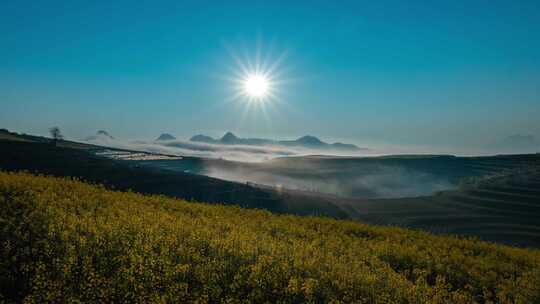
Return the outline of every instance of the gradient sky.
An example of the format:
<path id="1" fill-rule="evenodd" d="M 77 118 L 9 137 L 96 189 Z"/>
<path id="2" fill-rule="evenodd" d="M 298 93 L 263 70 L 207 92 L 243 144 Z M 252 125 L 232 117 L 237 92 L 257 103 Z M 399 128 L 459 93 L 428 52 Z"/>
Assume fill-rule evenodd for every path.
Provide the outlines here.
<path id="1" fill-rule="evenodd" d="M 24 1 L 1 1 L 0 9 L 0 127 L 20 132 L 45 134 L 50 126 L 58 125 L 69 138 L 81 139 L 102 128 L 118 138 L 154 138 L 166 131 L 184 139 L 200 132 L 216 136 L 229 129 L 243 136 L 291 138 L 306 134 L 361 144 L 376 142 L 399 145 L 417 145 L 456 148 L 485 146 L 515 134 L 540 136 L 540 1 L 480 1 L 456 0 L 452 1 L 168 1 Z M 228 101 L 235 92 L 231 81 L 237 68 L 233 56 L 254 60 L 258 45 L 263 58 L 275 61 L 282 56 L 276 77 L 281 83 L 275 88 L 280 99 L 246 113 L 247 104 L 240 100 Z"/>

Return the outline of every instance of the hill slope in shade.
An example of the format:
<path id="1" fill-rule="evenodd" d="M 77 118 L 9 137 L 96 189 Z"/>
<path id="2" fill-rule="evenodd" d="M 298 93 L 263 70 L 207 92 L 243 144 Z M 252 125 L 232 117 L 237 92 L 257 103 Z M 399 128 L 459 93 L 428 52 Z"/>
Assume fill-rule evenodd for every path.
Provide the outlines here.
<path id="1" fill-rule="evenodd" d="M 0 172 L 0 219 L 7 229 L 0 230 L 2 243 L 1 260 L 17 262 L 0 264 L 0 294 L 5 299 L 20 302 L 169 302 L 184 303 L 196 301 L 242 303 L 262 303 L 266 302 L 299 303 L 311 302 L 358 303 L 398 302 L 405 303 L 537 303 L 540 299 L 540 255 L 538 251 L 519 249 L 472 240 L 438 236 L 397 228 L 371 226 L 355 222 L 313 217 L 281 216 L 264 211 L 193 203 L 162 197 L 110 191 L 73 180 Z"/>

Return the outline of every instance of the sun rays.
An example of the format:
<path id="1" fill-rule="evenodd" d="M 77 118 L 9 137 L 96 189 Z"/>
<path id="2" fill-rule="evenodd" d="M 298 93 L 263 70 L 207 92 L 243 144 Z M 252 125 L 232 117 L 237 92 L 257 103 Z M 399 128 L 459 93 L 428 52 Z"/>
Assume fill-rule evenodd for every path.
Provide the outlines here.
<path id="1" fill-rule="evenodd" d="M 276 55 L 272 46 L 267 47 L 263 53 L 262 41 L 258 40 L 254 51 L 245 47 L 239 50 L 226 45 L 229 54 L 232 59 L 232 64 L 229 65 L 226 79 L 231 90 L 231 94 L 225 99 L 225 103 L 240 108 L 240 113 L 238 118 L 236 127 L 241 128 L 245 121 L 257 117 L 262 117 L 266 128 L 272 129 L 272 115 L 279 115 L 278 110 L 279 106 L 285 104 L 283 96 L 283 92 L 286 81 L 284 77 L 285 70 L 284 63 L 287 53 L 283 51 Z"/>

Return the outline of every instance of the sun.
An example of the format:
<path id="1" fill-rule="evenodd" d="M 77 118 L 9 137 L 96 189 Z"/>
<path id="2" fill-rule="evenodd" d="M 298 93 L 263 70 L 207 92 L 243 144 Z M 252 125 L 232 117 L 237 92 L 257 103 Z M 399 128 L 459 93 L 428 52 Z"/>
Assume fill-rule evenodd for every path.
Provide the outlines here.
<path id="1" fill-rule="evenodd" d="M 249 74 L 244 81 L 244 90 L 246 95 L 252 98 L 258 99 L 262 99 L 268 94 L 270 83 L 268 79 L 262 75 L 256 74 Z"/>
<path id="2" fill-rule="evenodd" d="M 262 52 L 262 42 L 257 42 L 256 51 L 251 51 L 246 49 L 240 52 L 236 51 L 232 48 L 227 48 L 236 66 L 229 66 L 228 71 L 232 75 L 223 77 L 231 83 L 232 94 L 225 102 L 238 102 L 246 111 L 259 110 L 263 112 L 275 110 L 276 106 L 283 102 L 282 97 L 284 86 L 286 82 L 283 65 L 287 53 L 286 51 L 276 54 L 270 46 L 270 51 L 266 52 Z"/>

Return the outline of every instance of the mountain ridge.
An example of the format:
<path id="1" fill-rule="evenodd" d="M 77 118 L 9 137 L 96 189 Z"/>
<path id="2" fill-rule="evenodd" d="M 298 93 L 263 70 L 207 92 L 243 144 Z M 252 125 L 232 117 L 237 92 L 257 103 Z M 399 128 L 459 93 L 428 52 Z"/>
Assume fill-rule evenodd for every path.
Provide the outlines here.
<path id="1" fill-rule="evenodd" d="M 175 139 L 177 138 L 172 135 L 168 133 L 163 133 L 155 140 L 158 141 L 175 140 L 177 140 Z"/>
<path id="2" fill-rule="evenodd" d="M 353 144 L 342 143 L 338 142 L 334 143 L 327 143 L 312 135 L 305 135 L 295 140 L 278 140 L 259 138 L 242 138 L 237 136 L 228 130 L 222 137 L 218 139 L 202 134 L 196 135 L 190 138 L 190 141 L 195 142 L 202 142 L 212 144 L 239 145 L 251 145 L 256 146 L 273 145 L 295 147 L 299 147 L 323 149 L 330 149 L 354 151 L 364 150 L 367 148 L 361 148 Z"/>

